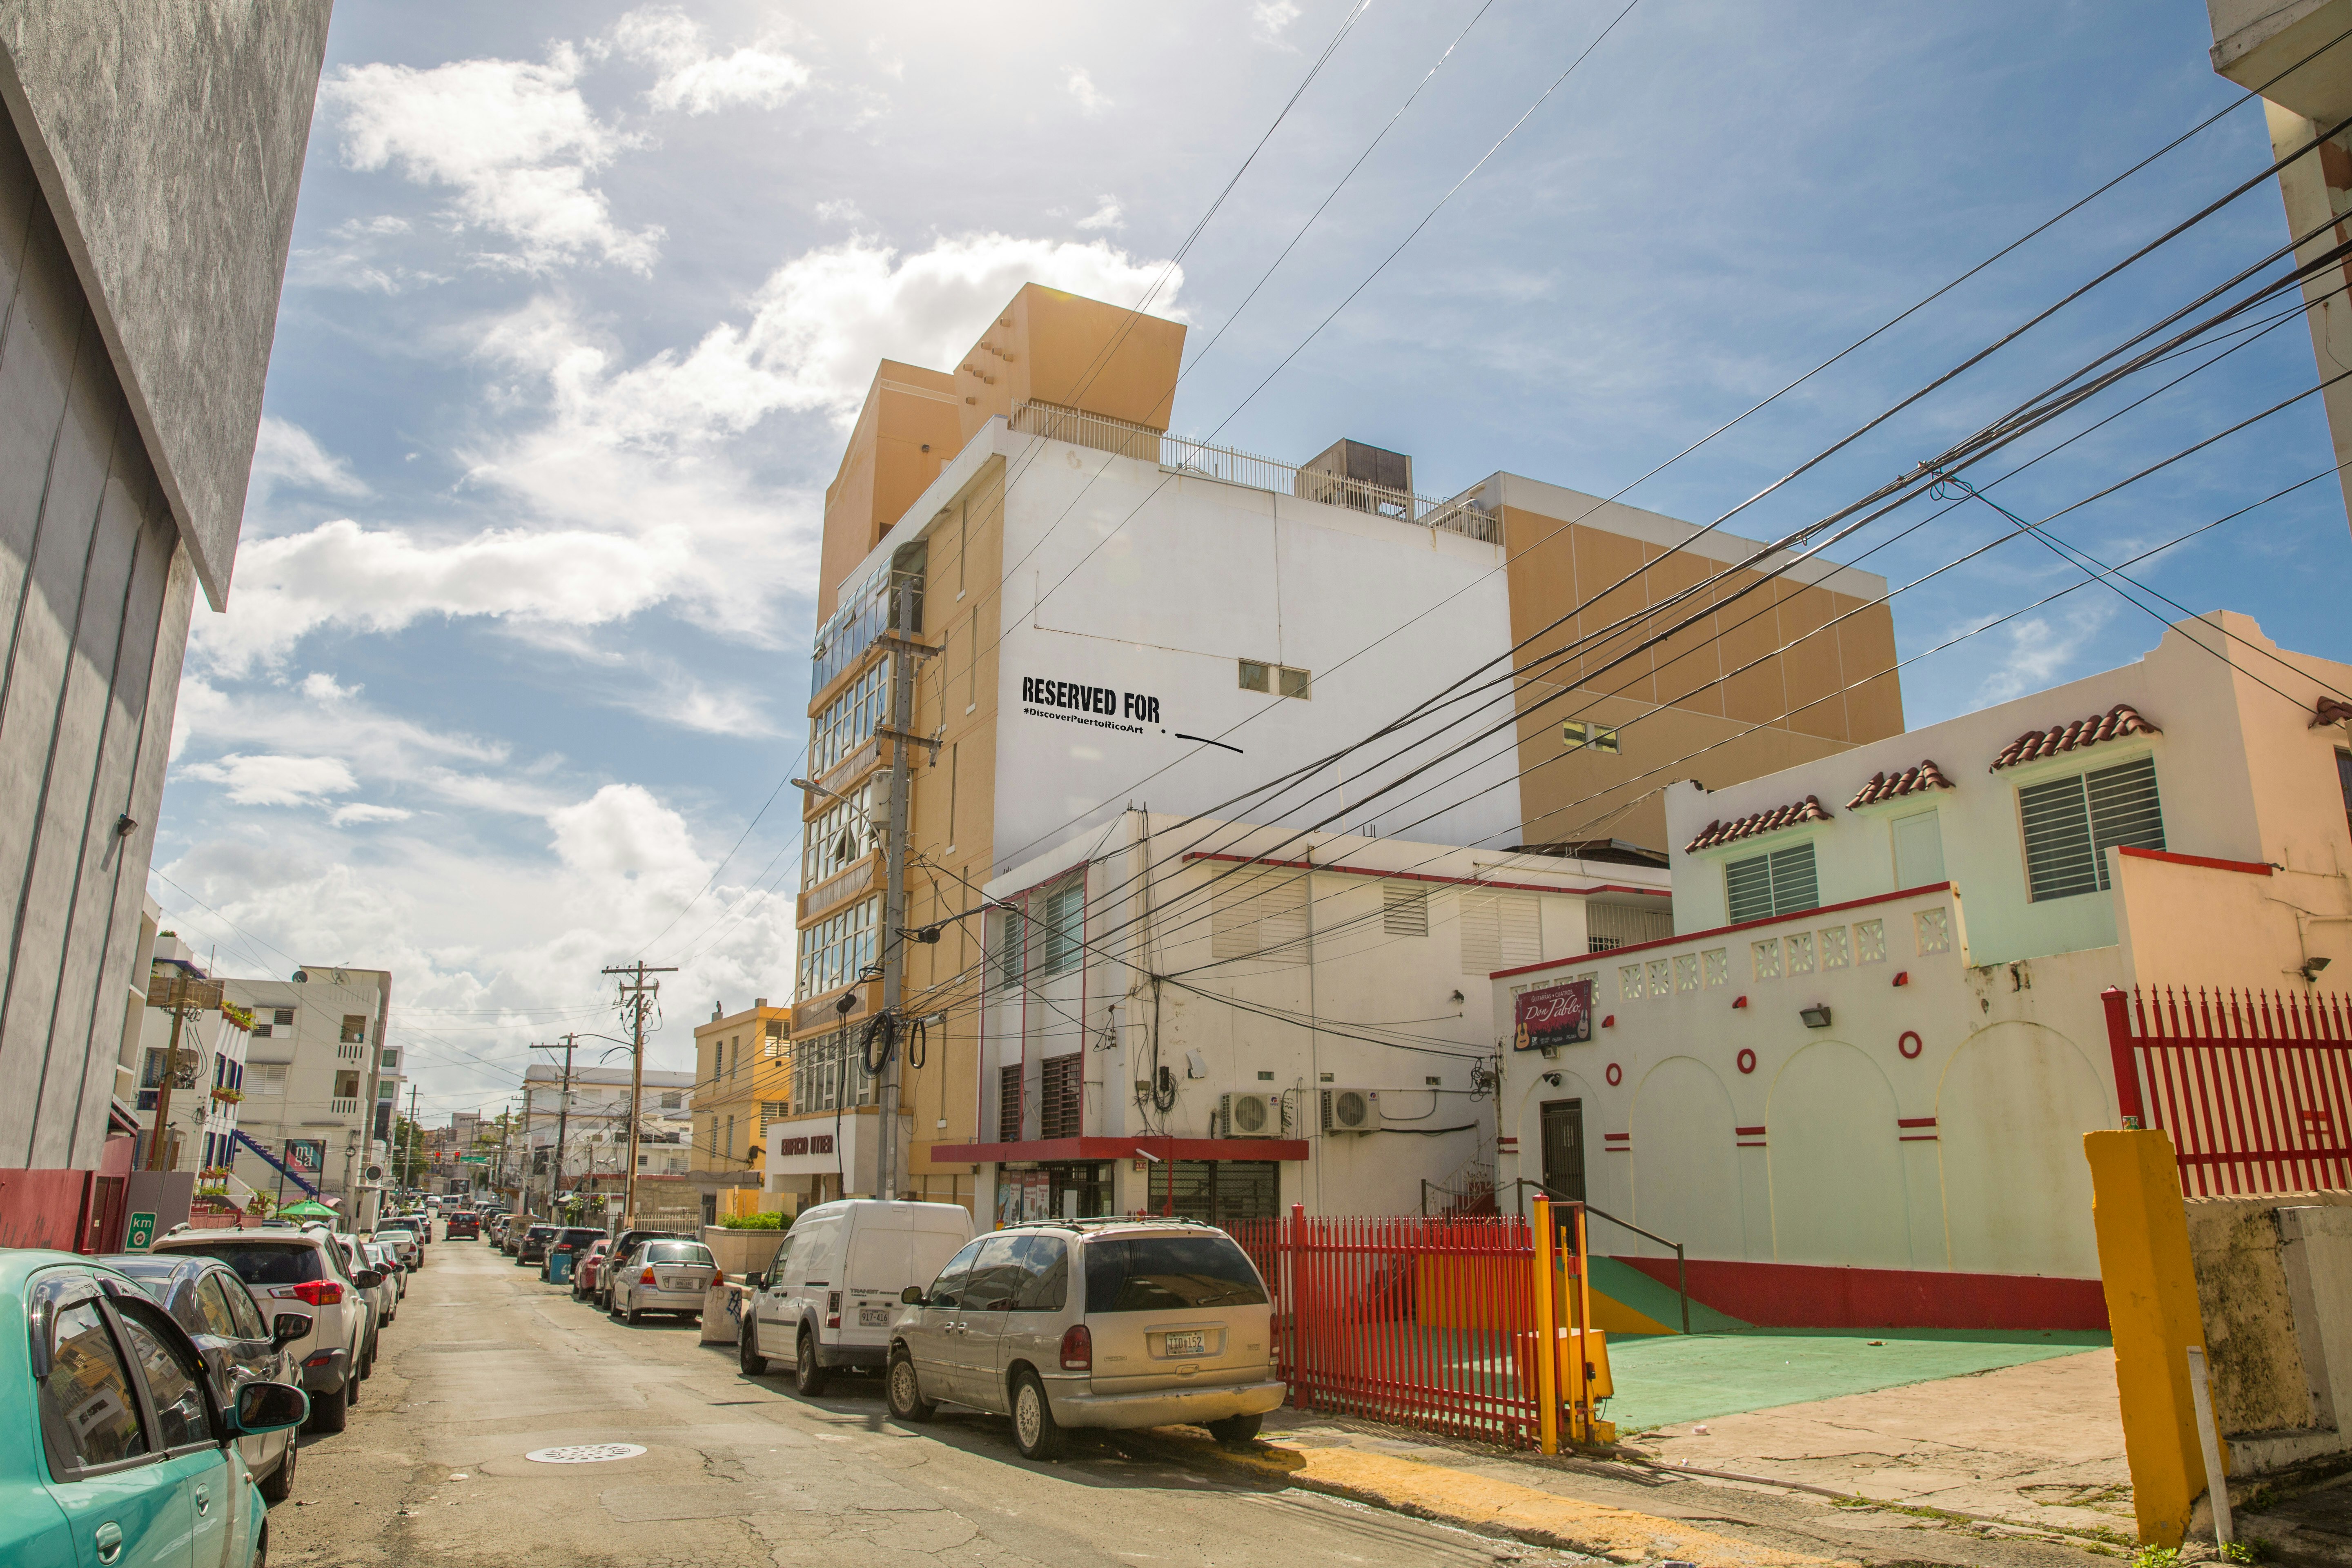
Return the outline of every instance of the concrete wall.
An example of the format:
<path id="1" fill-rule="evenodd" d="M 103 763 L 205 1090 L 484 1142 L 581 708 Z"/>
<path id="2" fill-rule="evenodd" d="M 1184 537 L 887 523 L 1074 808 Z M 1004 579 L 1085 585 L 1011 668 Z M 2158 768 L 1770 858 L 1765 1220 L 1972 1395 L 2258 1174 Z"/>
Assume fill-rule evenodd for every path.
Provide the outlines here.
<path id="1" fill-rule="evenodd" d="M 2210 1367 L 2216 1422 L 2228 1442 L 2231 1476 L 2260 1475 L 2315 1457 L 2352 1450 L 2346 1428 L 2352 1421 L 2352 1193 L 2321 1192 L 2254 1197 L 2189 1199 L 2185 1205 L 2189 1247 Z"/>
<path id="2" fill-rule="evenodd" d="M 61 245 L 91 309 L 87 321 L 121 388 L 116 397 L 154 464 L 152 478 L 183 532 L 196 573 L 216 609 L 226 600 L 331 0 L 173 0 L 173 5 L 130 6 L 96 0 L 0 0 L 0 94 L 46 194 Z"/>

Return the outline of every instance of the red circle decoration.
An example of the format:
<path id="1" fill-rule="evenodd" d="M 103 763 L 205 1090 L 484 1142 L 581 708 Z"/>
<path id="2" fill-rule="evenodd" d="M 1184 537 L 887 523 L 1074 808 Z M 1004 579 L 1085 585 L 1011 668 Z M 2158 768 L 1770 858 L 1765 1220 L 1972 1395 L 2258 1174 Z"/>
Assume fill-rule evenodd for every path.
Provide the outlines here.
<path id="1" fill-rule="evenodd" d="M 1752 1049 L 1743 1048 L 1738 1052 L 1736 1059 L 1738 1071 L 1744 1074 L 1752 1074 L 1756 1069 L 1757 1058 Z"/>
<path id="2" fill-rule="evenodd" d="M 1607 1068 L 1605 1077 L 1609 1085 L 1614 1087 L 1622 1084 L 1622 1073 L 1621 1066 L 1612 1062 Z"/>
<path id="3" fill-rule="evenodd" d="M 1907 1059 L 1917 1058 L 1922 1053 L 1925 1045 L 1916 1031 L 1903 1031 L 1898 1042 L 1898 1048 L 1902 1056 Z"/>

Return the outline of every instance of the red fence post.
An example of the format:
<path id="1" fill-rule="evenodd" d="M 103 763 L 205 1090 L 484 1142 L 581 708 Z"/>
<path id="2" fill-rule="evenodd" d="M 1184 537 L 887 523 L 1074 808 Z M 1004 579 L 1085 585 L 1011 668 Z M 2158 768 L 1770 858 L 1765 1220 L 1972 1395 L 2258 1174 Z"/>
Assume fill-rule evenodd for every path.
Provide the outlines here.
<path id="1" fill-rule="evenodd" d="M 2110 986 L 2100 994 L 2105 1008 L 2119 1110 L 2125 1130 L 2140 1130 L 2145 1124 L 2137 1068 L 2127 1011 L 2127 1000 L 2121 988 Z"/>
<path id="2" fill-rule="evenodd" d="M 1293 1381 L 1294 1407 L 1302 1411 L 1311 1408 L 1307 1386 L 1308 1339 L 1307 1329 L 1307 1266 L 1305 1255 L 1306 1224 L 1303 1204 L 1294 1202 L 1285 1228 L 1287 1239 L 1282 1252 L 1287 1265 L 1287 1299 L 1291 1344 L 1290 1369 Z"/>

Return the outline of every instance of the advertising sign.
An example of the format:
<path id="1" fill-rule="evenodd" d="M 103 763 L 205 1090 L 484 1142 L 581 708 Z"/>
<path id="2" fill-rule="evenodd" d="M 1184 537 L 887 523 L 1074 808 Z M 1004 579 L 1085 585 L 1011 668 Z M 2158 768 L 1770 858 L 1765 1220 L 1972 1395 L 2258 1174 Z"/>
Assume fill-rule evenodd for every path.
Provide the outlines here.
<path id="1" fill-rule="evenodd" d="M 289 1139 L 285 1145 L 288 1167 L 293 1172 L 302 1176 L 314 1176 L 322 1172 L 325 1153 L 325 1139 Z"/>
<path id="2" fill-rule="evenodd" d="M 1589 1042 L 1592 1039 L 1593 980 L 1589 978 L 1525 992 L 1516 997 L 1514 1049 L 1524 1050 Z"/>

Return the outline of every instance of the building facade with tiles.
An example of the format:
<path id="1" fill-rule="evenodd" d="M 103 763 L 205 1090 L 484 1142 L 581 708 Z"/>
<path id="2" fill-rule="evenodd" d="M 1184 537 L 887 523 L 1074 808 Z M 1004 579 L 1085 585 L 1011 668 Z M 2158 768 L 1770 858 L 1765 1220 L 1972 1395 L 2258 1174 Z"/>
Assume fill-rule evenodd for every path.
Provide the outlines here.
<path id="1" fill-rule="evenodd" d="M 1493 977 L 1495 1016 L 1516 1023 L 1504 1059 L 1502 1177 L 1530 1176 L 1685 1247 L 1694 1297 L 1754 1323 L 2059 1328 L 2105 1325 L 2082 1133 L 2120 1124 L 2102 992 L 2137 985 L 2310 990 L 2319 968 L 2352 961 L 2352 668 L 2277 648 L 2248 617 L 2226 613 L 2175 624 L 2138 662 L 1801 767 L 1711 792 L 1687 783 L 1668 791 L 1676 936 L 1589 959 L 1506 969 Z M 1596 1245 L 1671 1281 L 1672 1253 L 1596 1221 Z M 1588 1028 L 1554 1027 L 1589 998 Z"/>

